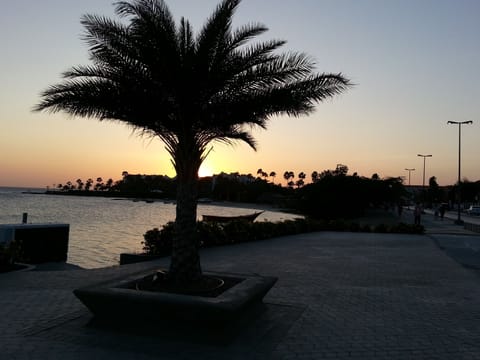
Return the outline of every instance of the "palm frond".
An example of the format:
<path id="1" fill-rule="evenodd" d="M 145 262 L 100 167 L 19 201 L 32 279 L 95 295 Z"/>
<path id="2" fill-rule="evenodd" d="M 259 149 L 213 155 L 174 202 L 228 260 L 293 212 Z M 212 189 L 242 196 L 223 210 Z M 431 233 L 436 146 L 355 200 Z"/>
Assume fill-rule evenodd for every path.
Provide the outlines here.
<path id="1" fill-rule="evenodd" d="M 33 109 L 37 111 L 66 112 L 74 116 L 90 117 L 129 124 L 141 135 L 158 137 L 165 143 L 169 153 L 176 156 L 180 150 L 201 156 L 213 140 L 228 143 L 243 141 L 255 149 L 256 144 L 248 127 L 266 127 L 269 119 L 277 115 L 298 116 L 311 113 L 319 102 L 343 92 L 353 85 L 341 74 L 318 74 L 314 72 L 315 62 L 306 54 L 294 52 L 278 53 L 279 49 L 286 43 L 282 40 L 270 40 L 249 45 L 250 41 L 265 32 L 267 28 L 260 24 L 249 24 L 232 31 L 232 17 L 241 0 L 223 0 L 195 38 L 189 21 L 182 18 L 177 27 L 164 0 L 129 0 L 115 2 L 116 15 L 128 21 L 119 22 L 95 15 L 86 15 L 80 20 L 85 29 L 84 40 L 89 46 L 91 65 L 73 67 L 62 74 L 64 81 L 41 92 L 42 101 Z"/>
<path id="2" fill-rule="evenodd" d="M 251 39 L 255 37 L 260 35 L 268 30 L 268 28 L 262 25 L 257 23 L 258 24 L 252 24 L 243 26 L 235 30 L 231 36 L 229 43 L 228 51 L 232 51 L 248 42 Z"/>

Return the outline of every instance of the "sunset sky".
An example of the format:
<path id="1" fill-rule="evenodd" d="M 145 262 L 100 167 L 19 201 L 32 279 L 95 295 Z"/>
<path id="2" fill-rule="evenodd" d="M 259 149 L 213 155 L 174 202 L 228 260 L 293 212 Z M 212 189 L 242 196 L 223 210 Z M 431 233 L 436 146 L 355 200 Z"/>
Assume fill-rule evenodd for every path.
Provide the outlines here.
<path id="1" fill-rule="evenodd" d="M 384 177 L 408 176 L 407 168 L 416 168 L 411 174 L 411 184 L 422 184 L 423 159 L 416 154 L 432 154 L 426 161 L 426 179 L 434 175 L 442 186 L 456 182 L 458 167 L 458 126 L 446 122 L 472 120 L 474 124 L 462 126 L 462 176 L 472 181 L 480 180 L 480 20 L 480 0 L 243 0 L 234 18 L 234 27 L 258 21 L 270 29 L 260 40 L 277 39 L 288 40 L 283 49 L 305 52 L 315 59 L 318 72 L 342 73 L 356 84 L 352 89 L 319 105 L 314 115 L 298 118 L 271 118 L 268 129 L 254 132 L 259 144 L 257 153 L 242 143 L 232 148 L 216 143 L 201 174 L 225 172 L 256 173 L 257 169 L 277 172 L 279 179 L 285 170 L 308 173 L 335 168 L 338 163 L 348 165 L 349 172 L 370 177 L 374 172 Z M 116 123 L 71 117 L 65 114 L 32 113 L 33 106 L 40 101 L 40 91 L 61 81 L 60 74 L 74 65 L 89 64 L 87 46 L 82 40 L 81 15 L 89 13 L 114 17 L 112 0 L 16 0 L 3 2 L 0 17 L 0 186 L 46 187 L 71 180 L 101 177 L 119 179 L 123 170 L 133 173 L 174 175 L 173 168 L 161 142 L 156 139 L 143 139 L 132 133 L 132 129 Z M 168 4 L 177 21 L 184 15 L 197 31 L 216 6 L 218 0 L 169 0 Z"/>

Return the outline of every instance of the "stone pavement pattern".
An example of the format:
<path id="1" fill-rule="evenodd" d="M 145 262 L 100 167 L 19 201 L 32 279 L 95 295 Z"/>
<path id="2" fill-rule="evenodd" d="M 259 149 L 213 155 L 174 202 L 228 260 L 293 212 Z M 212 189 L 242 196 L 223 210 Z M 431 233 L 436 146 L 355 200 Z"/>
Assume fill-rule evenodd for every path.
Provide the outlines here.
<path id="1" fill-rule="evenodd" d="M 143 330 L 92 326 L 90 312 L 72 295 L 72 290 L 78 287 L 142 270 L 148 267 L 165 265 L 167 260 L 102 269 L 61 271 L 35 271 L 0 275 L 0 359 L 296 359 L 480 359 L 480 279 L 477 272 L 463 267 L 436 246 L 434 235 L 401 235 L 321 232 L 205 250 L 202 254 L 203 269 L 278 276 L 279 280 L 266 297 L 263 311 L 255 312 L 234 328 L 217 333 L 162 324 Z"/>

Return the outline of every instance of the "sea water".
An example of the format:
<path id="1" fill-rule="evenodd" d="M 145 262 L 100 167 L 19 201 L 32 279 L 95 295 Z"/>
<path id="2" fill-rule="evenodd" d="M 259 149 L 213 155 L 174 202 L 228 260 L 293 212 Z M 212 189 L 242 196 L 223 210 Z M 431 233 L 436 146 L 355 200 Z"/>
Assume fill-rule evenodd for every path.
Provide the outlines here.
<path id="1" fill-rule="evenodd" d="M 68 223 L 70 227 L 68 262 L 86 268 L 95 268 L 118 265 L 120 253 L 129 253 L 142 252 L 143 233 L 155 227 L 159 228 L 175 218 L 175 204 L 159 201 L 150 203 L 128 199 L 122 199 L 60 195 L 47 195 L 40 189 L 4 188 L 0 187 L 0 224 L 11 224 L 22 223 L 22 213 L 28 213 L 28 223 Z M 261 210 L 262 206 L 250 205 L 240 206 L 236 204 L 199 204 L 198 209 L 199 218 L 204 214 L 233 216 L 246 214 Z M 279 221 L 294 218 L 296 215 L 267 210 L 257 218 L 257 221 Z M 37 193 L 24 193 L 30 190 Z"/>

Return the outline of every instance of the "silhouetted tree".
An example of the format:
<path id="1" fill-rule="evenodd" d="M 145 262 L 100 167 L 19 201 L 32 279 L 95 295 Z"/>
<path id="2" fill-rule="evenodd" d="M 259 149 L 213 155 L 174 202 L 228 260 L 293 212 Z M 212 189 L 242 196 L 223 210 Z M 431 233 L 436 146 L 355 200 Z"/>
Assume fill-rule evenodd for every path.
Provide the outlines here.
<path id="1" fill-rule="evenodd" d="M 334 172 L 334 173 L 336 176 L 341 175 L 347 175 L 348 171 L 348 166 L 341 164 L 337 164 L 336 168 Z"/>
<path id="2" fill-rule="evenodd" d="M 273 177 L 272 181 L 273 185 L 275 180 L 276 174 L 275 170 L 274 172 L 273 170 L 272 173 L 271 171 L 269 175 L 272 179 Z"/>
<path id="3" fill-rule="evenodd" d="M 96 191 L 98 191 L 102 190 L 104 185 L 103 183 L 103 179 L 100 177 L 99 176 L 96 180 L 96 183 L 94 187 Z"/>
<path id="4" fill-rule="evenodd" d="M 283 176 L 286 181 L 287 181 L 287 186 L 291 188 L 292 187 L 293 187 L 295 183 L 294 183 L 293 179 L 294 179 L 295 176 L 293 171 L 286 171 Z M 292 180 L 290 180 L 291 178 Z"/>
<path id="5" fill-rule="evenodd" d="M 84 183 L 83 182 L 81 179 L 77 179 L 76 181 L 77 185 L 77 190 L 81 190 L 79 191 L 83 190 Z"/>
<path id="6" fill-rule="evenodd" d="M 300 172 L 298 175 L 299 180 L 296 181 L 295 184 L 297 187 L 298 188 L 302 187 L 305 183 L 306 174 L 304 172 Z"/>
<path id="7" fill-rule="evenodd" d="M 89 178 L 89 180 L 88 178 L 85 184 L 85 190 L 88 191 L 89 191 L 91 187 L 93 184 L 93 179 Z"/>
<path id="8" fill-rule="evenodd" d="M 112 178 L 109 178 L 106 183 L 105 186 L 105 187 L 107 190 L 111 190 L 112 188 L 113 182 L 114 182 Z"/>
<path id="9" fill-rule="evenodd" d="M 77 66 L 63 74 L 65 81 L 42 92 L 43 99 L 35 110 L 65 111 L 73 115 L 123 122 L 139 130 L 140 134 L 156 136 L 162 140 L 172 158 L 177 177 L 177 205 L 175 233 L 169 275 L 177 282 L 192 282 L 202 276 L 196 236 L 198 169 L 208 154 L 212 140 L 225 142 L 244 141 L 255 149 L 255 142 L 249 129 L 253 126 L 265 127 L 272 116 L 310 114 L 315 108 L 316 103 L 348 89 L 349 83 L 341 74 L 313 74 L 313 61 L 303 54 L 291 52 L 284 54 L 277 51 L 285 41 L 270 41 L 249 46 L 247 42 L 268 29 L 256 24 L 244 26 L 235 31 L 231 29 L 232 17 L 241 0 L 223 0 L 195 38 L 189 21 L 182 18 L 177 28 L 164 0 L 130 0 L 115 3 L 115 11 L 124 21 L 114 22 L 99 16 L 85 15 L 82 20 L 86 33 L 85 37 L 90 47 L 91 66 Z"/>
<path id="10" fill-rule="evenodd" d="M 318 180 L 321 180 L 325 178 L 335 176 L 335 175 L 334 171 L 330 170 L 325 170 L 318 174 Z"/>
<path id="11" fill-rule="evenodd" d="M 357 176 L 351 176 L 340 174 L 335 175 L 331 170 L 321 172 L 325 174 L 312 184 L 308 184 L 297 190 L 300 204 L 300 210 L 313 217 L 329 219 L 336 218 L 347 218 L 360 216 L 370 206 L 382 207 L 386 204 L 398 204 L 405 194 L 401 179 L 399 178 L 391 178 L 383 180 L 374 180 Z"/>

